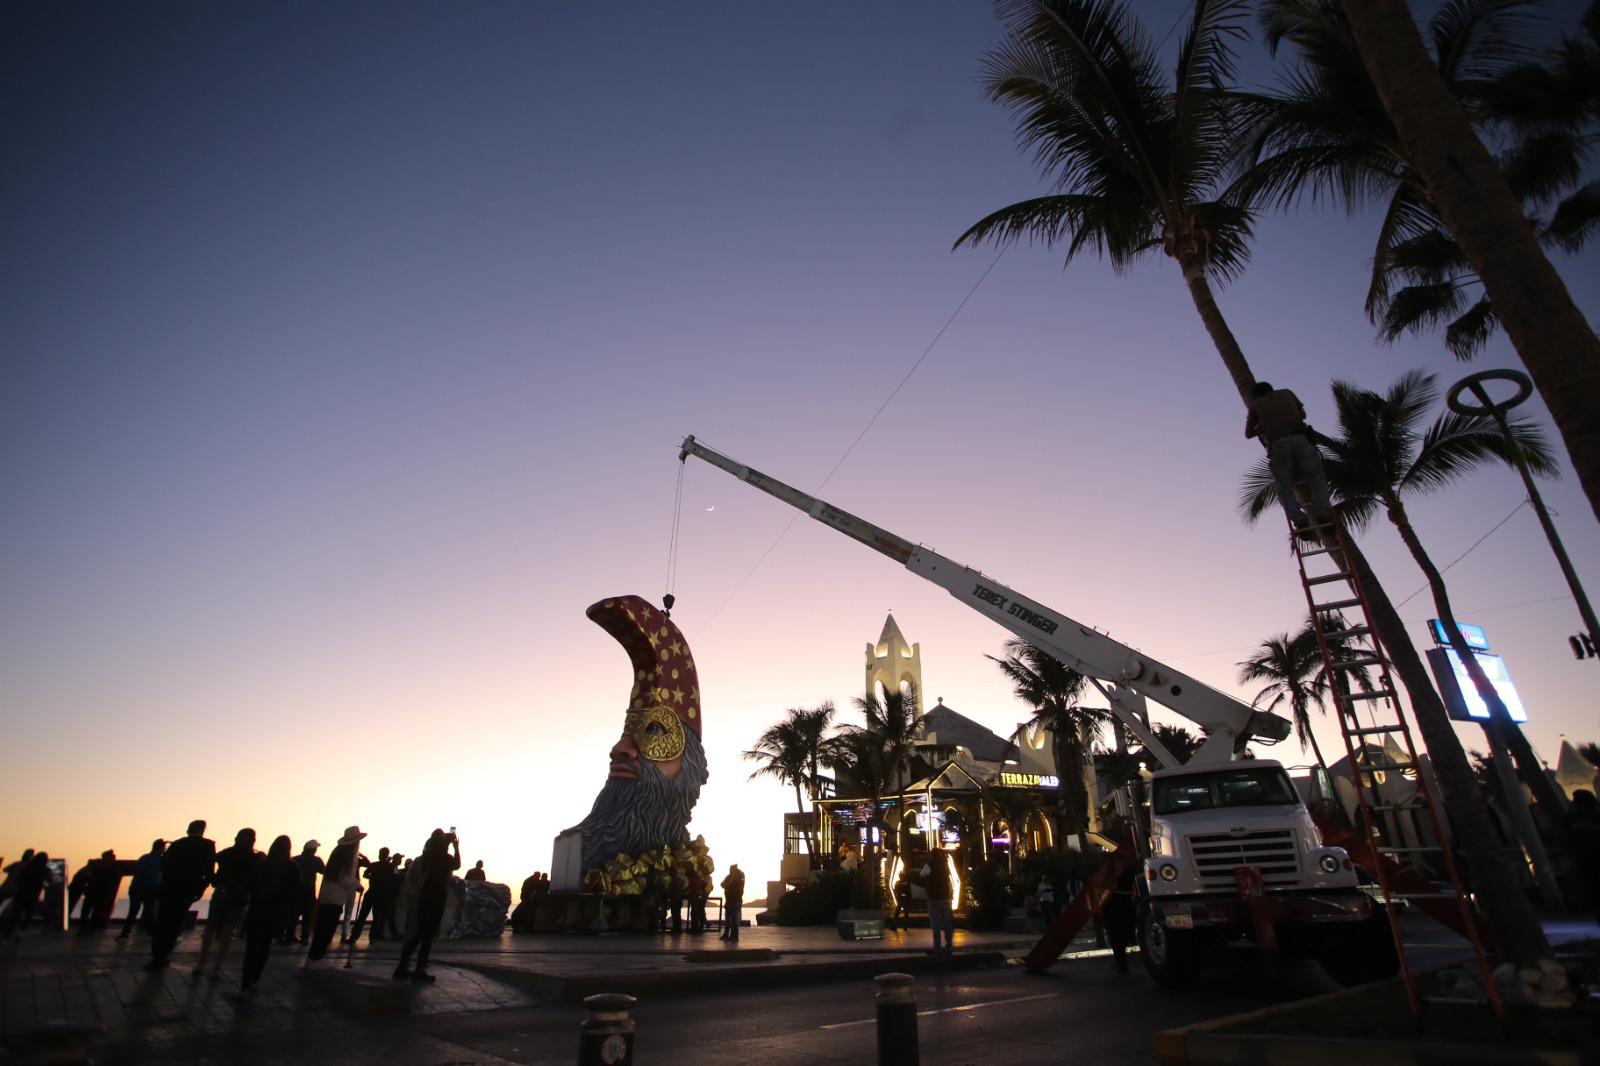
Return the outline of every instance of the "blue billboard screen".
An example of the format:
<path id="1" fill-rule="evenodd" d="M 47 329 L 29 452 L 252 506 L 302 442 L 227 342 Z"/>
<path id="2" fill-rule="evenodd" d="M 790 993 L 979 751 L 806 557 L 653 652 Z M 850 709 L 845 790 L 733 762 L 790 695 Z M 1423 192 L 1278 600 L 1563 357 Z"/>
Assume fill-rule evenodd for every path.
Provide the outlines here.
<path id="1" fill-rule="evenodd" d="M 1449 715 L 1453 720 L 1485 722 L 1489 716 L 1487 706 L 1474 686 L 1456 649 L 1442 647 L 1429 650 L 1427 655 Z M 1475 651 L 1476 658 L 1514 722 L 1523 723 L 1528 721 L 1527 713 L 1501 656 Z"/>

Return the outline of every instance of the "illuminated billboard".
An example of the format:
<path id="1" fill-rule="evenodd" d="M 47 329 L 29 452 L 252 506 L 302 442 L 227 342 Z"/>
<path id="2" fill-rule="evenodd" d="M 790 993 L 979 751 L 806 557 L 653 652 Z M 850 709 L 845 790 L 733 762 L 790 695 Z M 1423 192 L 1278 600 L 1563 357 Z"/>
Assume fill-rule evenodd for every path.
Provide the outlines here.
<path id="1" fill-rule="evenodd" d="M 1484 629 L 1479 626 L 1466 623 L 1458 623 L 1458 627 L 1467 646 L 1480 651 L 1489 651 L 1490 647 Z M 1452 643 L 1449 639 L 1444 624 L 1438 619 L 1429 619 L 1428 623 L 1430 631 L 1436 643 L 1441 646 L 1448 646 Z"/>
<path id="2" fill-rule="evenodd" d="M 1449 716 L 1453 720 L 1482 722 L 1489 718 L 1487 706 L 1474 686 L 1456 649 L 1443 647 L 1428 650 L 1426 654 L 1436 679 Z M 1476 659 L 1498 694 L 1513 721 L 1523 723 L 1528 721 L 1527 713 L 1500 655 L 1474 651 Z"/>

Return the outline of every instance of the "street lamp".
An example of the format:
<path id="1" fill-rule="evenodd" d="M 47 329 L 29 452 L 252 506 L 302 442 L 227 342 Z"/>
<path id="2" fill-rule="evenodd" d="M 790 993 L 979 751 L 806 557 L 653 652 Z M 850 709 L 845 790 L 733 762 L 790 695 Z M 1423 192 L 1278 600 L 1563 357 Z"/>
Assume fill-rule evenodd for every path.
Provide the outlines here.
<path id="1" fill-rule="evenodd" d="M 1447 404 L 1453 412 L 1468 416 L 1488 415 L 1494 419 L 1505 439 L 1508 450 L 1525 485 L 1530 502 L 1538 516 L 1552 550 L 1555 555 L 1579 610 L 1586 632 L 1569 639 L 1575 655 L 1579 658 L 1596 656 L 1595 641 L 1600 640 L 1600 625 L 1554 526 L 1508 424 L 1506 413 L 1529 398 L 1534 390 L 1529 376 L 1515 370 L 1499 369 L 1483 371 L 1467 376 L 1453 385 L 1447 395 Z M 1496 403 L 1491 400 L 1483 383 L 1490 381 L 1509 381 L 1518 389 L 1510 399 Z M 1469 391 L 1477 401 L 1477 407 L 1465 402 L 1460 395 Z"/>

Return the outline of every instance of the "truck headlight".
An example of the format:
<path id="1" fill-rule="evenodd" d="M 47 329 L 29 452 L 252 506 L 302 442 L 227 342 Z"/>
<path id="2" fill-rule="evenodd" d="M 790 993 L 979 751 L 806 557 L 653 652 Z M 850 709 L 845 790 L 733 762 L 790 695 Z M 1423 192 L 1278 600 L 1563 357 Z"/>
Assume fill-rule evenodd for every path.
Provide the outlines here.
<path id="1" fill-rule="evenodd" d="M 1332 874 L 1337 873 L 1340 868 L 1340 864 L 1339 860 L 1336 856 L 1329 854 L 1324 854 L 1318 861 L 1319 868 L 1326 874 Z"/>
<path id="2" fill-rule="evenodd" d="M 1171 882 L 1176 880 L 1178 876 L 1178 869 L 1174 864 L 1168 863 L 1163 863 L 1158 868 L 1158 874 L 1161 879 L 1165 881 Z"/>

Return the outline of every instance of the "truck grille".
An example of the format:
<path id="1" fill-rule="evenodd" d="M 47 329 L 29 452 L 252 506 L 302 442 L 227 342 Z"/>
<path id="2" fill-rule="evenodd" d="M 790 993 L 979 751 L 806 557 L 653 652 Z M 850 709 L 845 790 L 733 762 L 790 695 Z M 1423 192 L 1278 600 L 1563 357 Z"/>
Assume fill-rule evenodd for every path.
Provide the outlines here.
<path id="1" fill-rule="evenodd" d="M 1203 883 L 1208 890 L 1231 889 L 1236 885 L 1235 867 L 1254 866 L 1259 867 L 1266 887 L 1292 887 L 1298 883 L 1299 865 L 1295 836 L 1292 829 L 1256 830 L 1242 835 L 1224 834 L 1190 835 L 1187 839 L 1188 849 Z"/>

